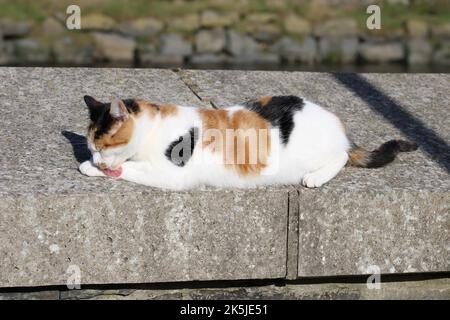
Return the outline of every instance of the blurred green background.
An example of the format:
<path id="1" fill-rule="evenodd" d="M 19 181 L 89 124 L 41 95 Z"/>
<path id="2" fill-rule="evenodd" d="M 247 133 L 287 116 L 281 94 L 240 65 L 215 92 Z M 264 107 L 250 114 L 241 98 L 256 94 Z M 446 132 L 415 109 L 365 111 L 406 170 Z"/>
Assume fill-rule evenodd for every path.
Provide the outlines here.
<path id="1" fill-rule="evenodd" d="M 450 72 L 450 0 L 386 0 L 382 1 L 346 0 L 168 0 L 85 0 L 77 1 L 57 0 L 17 1 L 0 0 L 0 65 L 87 66 L 166 67 L 266 69 L 334 71 L 439 72 Z M 79 5 L 81 12 L 81 30 L 70 30 L 66 29 L 67 7 L 72 4 Z M 377 4 L 381 10 L 381 30 L 369 30 L 365 24 L 369 15 L 365 11 L 370 4 Z"/>

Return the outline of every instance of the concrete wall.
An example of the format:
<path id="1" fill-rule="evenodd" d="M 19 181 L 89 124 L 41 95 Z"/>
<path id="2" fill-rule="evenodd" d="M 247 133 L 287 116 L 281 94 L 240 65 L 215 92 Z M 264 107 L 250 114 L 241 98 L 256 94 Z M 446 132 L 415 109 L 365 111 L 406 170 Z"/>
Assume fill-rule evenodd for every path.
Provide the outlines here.
<path id="1" fill-rule="evenodd" d="M 449 119 L 448 92 L 450 76 L 441 74 L 408 75 L 404 74 L 326 74 L 320 73 L 168 70 L 2 68 L 0 72 L 0 104 L 1 108 L 0 145 L 3 154 L 0 164 L 0 287 L 29 287 L 67 284 L 73 274 L 72 265 L 80 269 L 82 284 L 116 284 L 208 280 L 272 279 L 371 274 L 375 264 L 383 274 L 400 274 L 450 271 L 450 238 Z M 177 103 L 205 108 L 216 108 L 262 95 L 296 94 L 325 105 L 340 116 L 352 138 L 360 145 L 372 148 L 391 138 L 405 138 L 416 141 L 420 146 L 419 151 L 402 155 L 387 168 L 370 170 L 347 168 L 333 181 L 318 190 L 308 190 L 298 185 L 250 190 L 222 190 L 210 188 L 188 192 L 166 192 L 121 181 L 83 177 L 77 170 L 78 162 L 89 157 L 82 140 L 87 124 L 87 113 L 81 97 L 86 93 L 108 101 L 113 97 L 138 97 L 152 101 Z"/>

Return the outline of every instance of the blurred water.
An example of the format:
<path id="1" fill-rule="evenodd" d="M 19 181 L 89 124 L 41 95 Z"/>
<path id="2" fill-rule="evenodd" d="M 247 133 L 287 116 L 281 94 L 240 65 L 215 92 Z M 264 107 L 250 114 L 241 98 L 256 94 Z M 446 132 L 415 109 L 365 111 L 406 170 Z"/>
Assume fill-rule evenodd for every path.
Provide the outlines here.
<path id="1" fill-rule="evenodd" d="M 422 65 L 410 66 L 401 63 L 381 64 L 351 64 L 347 65 L 335 64 L 337 65 L 327 64 L 310 65 L 302 64 L 232 64 L 228 63 L 214 64 L 191 64 L 187 63 L 180 65 L 169 64 L 159 65 L 141 64 L 137 65 L 132 63 L 98 63 L 86 65 L 55 64 L 51 63 L 41 64 L 16 64 L 8 66 L 29 67 L 82 67 L 105 68 L 162 68 L 173 69 L 177 68 L 192 69 L 198 69 L 245 70 L 289 71 L 322 72 L 343 72 L 366 73 L 450 73 L 450 65 Z"/>

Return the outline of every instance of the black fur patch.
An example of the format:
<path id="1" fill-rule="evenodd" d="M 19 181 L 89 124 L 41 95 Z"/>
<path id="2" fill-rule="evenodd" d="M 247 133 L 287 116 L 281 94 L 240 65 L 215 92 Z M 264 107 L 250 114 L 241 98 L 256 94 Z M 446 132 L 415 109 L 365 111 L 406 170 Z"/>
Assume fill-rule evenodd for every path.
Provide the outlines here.
<path id="1" fill-rule="evenodd" d="M 125 99 L 123 101 L 129 113 L 137 113 L 141 110 L 140 109 L 136 101 L 137 100 L 131 99 Z"/>
<path id="2" fill-rule="evenodd" d="M 378 168 L 384 166 L 389 163 L 393 161 L 396 157 L 398 153 L 403 152 L 409 152 L 417 150 L 418 147 L 417 144 L 402 140 L 391 140 L 384 143 L 377 149 L 371 152 L 370 153 L 369 160 L 365 167 L 370 168 Z"/>
<path id="3" fill-rule="evenodd" d="M 104 134 L 108 133 L 117 120 L 113 118 L 110 114 L 110 104 L 105 104 L 104 108 L 102 110 L 93 124 L 92 124 L 96 129 L 94 136 L 95 140 L 99 138 Z"/>
<path id="4" fill-rule="evenodd" d="M 250 110 L 255 112 L 268 121 L 274 127 L 279 127 L 281 139 L 285 146 L 288 142 L 294 126 L 293 115 L 295 111 L 300 111 L 303 107 L 304 103 L 302 99 L 296 96 L 274 96 L 263 105 L 260 101 L 255 101 L 255 100 L 244 103 L 244 106 Z"/>
<path id="5" fill-rule="evenodd" d="M 196 143 L 198 139 L 199 131 L 197 127 L 192 127 L 185 135 L 181 136 L 176 140 L 171 143 L 165 151 L 165 155 L 167 159 L 177 166 L 183 167 L 189 160 L 193 154 Z"/>
<path id="6" fill-rule="evenodd" d="M 117 120 L 110 116 L 110 111 L 111 103 L 97 103 L 96 105 L 92 105 L 92 101 L 89 108 L 90 110 L 90 117 L 92 122 L 91 127 L 96 127 L 96 131 L 94 135 L 95 139 L 99 138 L 104 134 L 108 133 L 111 128 Z M 137 103 L 134 99 L 127 99 L 123 101 L 129 113 L 139 113 L 140 109 Z M 87 99 L 89 100 L 89 98 L 84 98 Z"/>

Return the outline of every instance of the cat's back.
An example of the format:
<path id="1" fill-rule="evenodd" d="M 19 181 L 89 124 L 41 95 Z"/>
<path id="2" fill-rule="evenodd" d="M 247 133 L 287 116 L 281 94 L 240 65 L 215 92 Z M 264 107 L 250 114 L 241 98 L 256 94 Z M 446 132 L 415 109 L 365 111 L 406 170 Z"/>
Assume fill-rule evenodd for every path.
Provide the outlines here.
<path id="1" fill-rule="evenodd" d="M 287 142 L 290 134 L 294 126 L 294 116 L 304 108 L 305 104 L 305 100 L 296 96 L 290 95 L 288 96 L 267 96 L 237 104 L 217 109 L 199 109 L 198 111 L 204 122 L 208 122 L 215 127 L 224 126 L 236 129 L 236 124 L 241 124 L 251 125 L 249 120 L 253 119 L 255 124 L 260 123 L 259 119 L 267 122 L 267 126 L 273 128 L 278 128 L 281 132 L 283 141 Z M 238 121 L 243 118 L 248 121 Z"/>

